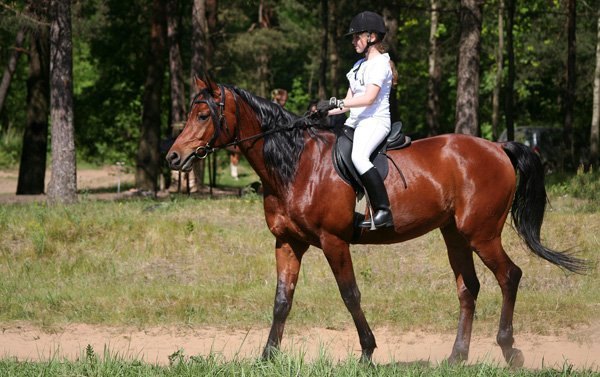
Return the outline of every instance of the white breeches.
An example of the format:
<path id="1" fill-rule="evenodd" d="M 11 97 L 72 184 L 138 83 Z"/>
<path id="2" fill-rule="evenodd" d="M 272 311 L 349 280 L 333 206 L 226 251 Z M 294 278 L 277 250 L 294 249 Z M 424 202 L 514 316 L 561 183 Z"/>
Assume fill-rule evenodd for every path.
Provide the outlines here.
<path id="1" fill-rule="evenodd" d="M 390 131 L 390 121 L 381 120 L 381 119 L 370 118 L 360 121 L 355 129 L 353 145 L 351 157 L 354 165 L 359 174 L 362 175 L 374 166 L 369 159 L 370 156 L 377 147 L 388 135 Z"/>

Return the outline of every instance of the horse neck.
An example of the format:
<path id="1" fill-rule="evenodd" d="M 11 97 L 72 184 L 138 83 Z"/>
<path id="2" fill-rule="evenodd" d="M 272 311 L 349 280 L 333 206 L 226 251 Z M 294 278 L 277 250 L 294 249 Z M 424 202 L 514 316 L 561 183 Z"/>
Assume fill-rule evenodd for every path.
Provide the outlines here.
<path id="1" fill-rule="evenodd" d="M 242 140 L 257 136 L 256 139 L 251 139 L 247 141 L 240 143 L 239 147 L 242 153 L 259 177 L 263 185 L 267 187 L 273 192 L 279 186 L 276 181 L 269 173 L 265 163 L 264 154 L 264 139 L 258 135 L 263 133 L 260 122 L 256 117 L 254 112 L 249 105 L 242 101 L 240 108 L 240 117 L 237 125 L 239 133 L 239 139 Z"/>

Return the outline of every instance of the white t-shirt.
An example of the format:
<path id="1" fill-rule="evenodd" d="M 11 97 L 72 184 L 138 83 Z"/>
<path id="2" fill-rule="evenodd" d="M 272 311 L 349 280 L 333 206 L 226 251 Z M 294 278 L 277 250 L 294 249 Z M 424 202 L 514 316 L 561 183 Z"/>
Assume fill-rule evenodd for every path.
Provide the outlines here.
<path id="1" fill-rule="evenodd" d="M 393 76 L 390 65 L 390 59 L 389 54 L 385 53 L 368 60 L 363 58 L 356 62 L 350 71 L 346 74 L 354 97 L 365 95 L 367 84 L 373 84 L 379 86 L 380 90 L 373 104 L 367 107 L 358 107 L 350 108 L 350 115 L 345 124 L 354 128 L 361 121 L 368 118 L 375 118 L 390 122 L 389 98 L 392 85 Z"/>

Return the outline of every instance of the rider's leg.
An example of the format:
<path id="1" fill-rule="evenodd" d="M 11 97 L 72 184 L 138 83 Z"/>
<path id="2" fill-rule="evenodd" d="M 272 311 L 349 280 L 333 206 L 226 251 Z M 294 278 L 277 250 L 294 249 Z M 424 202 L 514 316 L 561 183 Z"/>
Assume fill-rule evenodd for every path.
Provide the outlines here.
<path id="1" fill-rule="evenodd" d="M 373 221 L 376 228 L 388 226 L 392 226 L 393 223 L 388 195 L 382 179 L 378 172 L 368 158 L 389 133 L 389 125 L 382 124 L 372 119 L 361 121 L 357 127 L 354 134 L 354 139 L 352 153 L 352 160 L 355 167 L 360 175 L 361 179 L 367 193 L 370 204 L 374 211 L 373 217 Z M 366 221 L 359 225 L 362 227 L 370 227 L 372 222 Z"/>

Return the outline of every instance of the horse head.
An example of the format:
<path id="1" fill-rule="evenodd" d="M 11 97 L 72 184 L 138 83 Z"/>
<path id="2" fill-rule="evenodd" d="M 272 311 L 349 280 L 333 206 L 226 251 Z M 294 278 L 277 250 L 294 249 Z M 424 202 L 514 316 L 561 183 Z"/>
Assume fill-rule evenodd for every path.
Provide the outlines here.
<path id="1" fill-rule="evenodd" d="M 188 118 L 182 132 L 176 139 L 167 154 L 166 158 L 172 170 L 190 171 L 195 160 L 204 158 L 216 149 L 224 147 L 234 139 L 234 134 L 229 127 L 236 125 L 237 121 L 236 111 L 237 105 L 226 106 L 227 96 L 226 88 L 208 79 L 202 79 L 195 77 L 197 92 L 192 101 Z"/>

